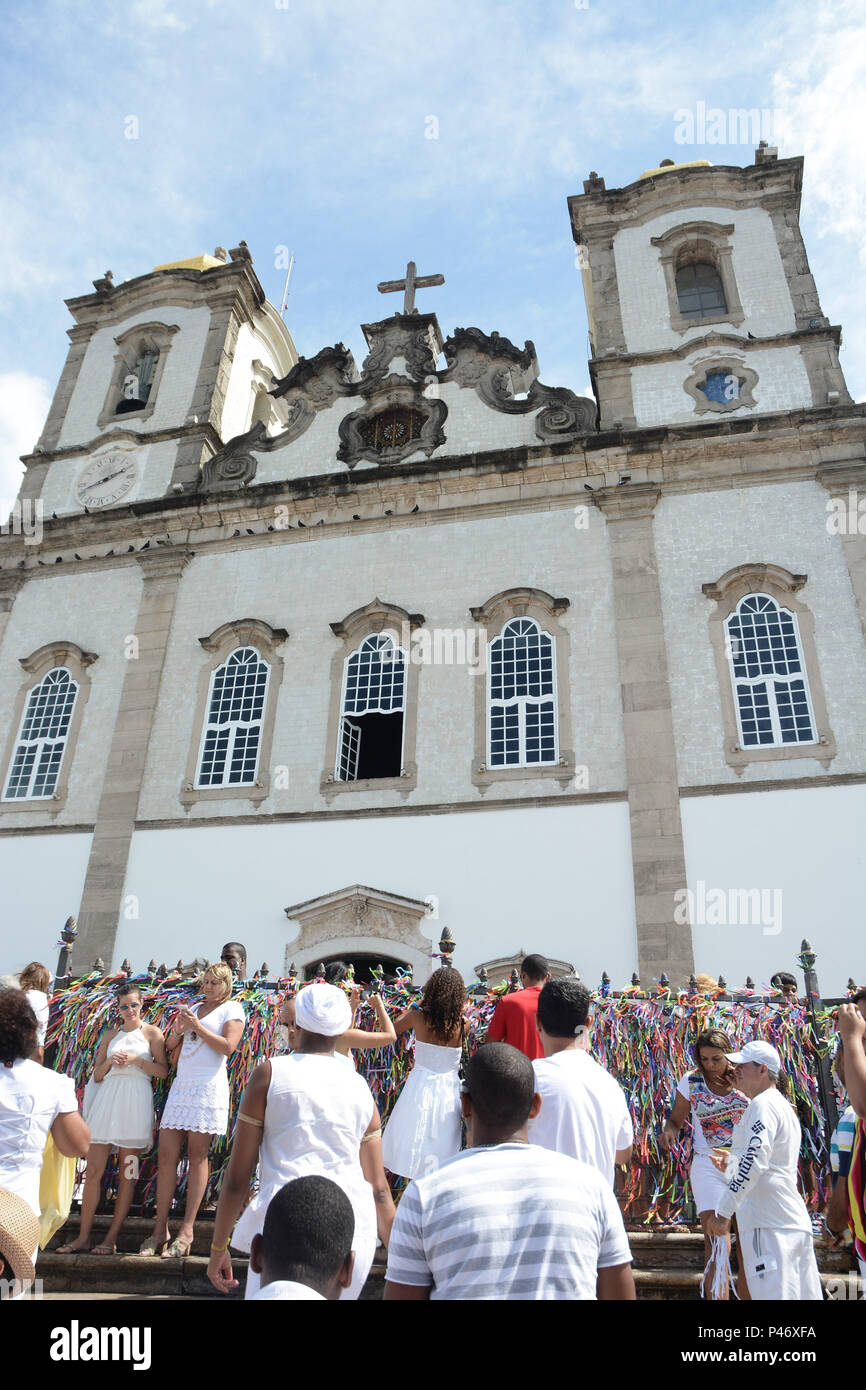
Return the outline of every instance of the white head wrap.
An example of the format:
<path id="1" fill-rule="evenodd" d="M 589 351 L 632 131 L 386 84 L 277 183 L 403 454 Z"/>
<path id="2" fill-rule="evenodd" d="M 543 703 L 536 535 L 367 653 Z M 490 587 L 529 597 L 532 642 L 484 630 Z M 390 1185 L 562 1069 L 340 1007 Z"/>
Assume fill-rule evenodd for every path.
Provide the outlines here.
<path id="1" fill-rule="evenodd" d="M 315 983 L 300 990 L 295 998 L 295 1021 L 297 1027 L 306 1031 L 328 1037 L 339 1036 L 350 1028 L 352 1021 L 352 1011 L 346 994 L 335 986 L 323 983 Z"/>

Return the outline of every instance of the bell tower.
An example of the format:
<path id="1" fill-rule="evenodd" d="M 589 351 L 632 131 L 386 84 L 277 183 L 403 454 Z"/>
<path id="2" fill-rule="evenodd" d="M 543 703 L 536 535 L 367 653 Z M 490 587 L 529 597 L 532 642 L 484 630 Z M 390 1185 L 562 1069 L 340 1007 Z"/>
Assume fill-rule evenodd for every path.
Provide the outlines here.
<path id="1" fill-rule="evenodd" d="M 837 356 L 842 332 L 823 315 L 799 227 L 803 158 L 779 160 L 776 150 L 761 144 L 750 167 L 715 167 L 705 160 L 679 164 L 667 159 L 624 188 L 608 190 L 595 172 L 584 182 L 584 193 L 568 201 L 584 281 L 592 351 L 590 371 L 600 407 L 600 428 L 638 428 L 705 421 L 719 414 L 743 419 L 759 413 L 828 407 L 851 402 Z"/>
<path id="2" fill-rule="evenodd" d="M 45 426 L 34 453 L 26 458 L 21 498 L 41 499 L 45 515 L 93 511 L 198 490 L 204 466 L 232 438 L 259 422 L 268 430 L 281 424 L 281 406 L 267 394 L 298 360 L 293 340 L 260 285 L 245 241 L 233 249 L 157 266 L 152 272 L 118 284 L 110 271 L 94 282 L 93 293 L 65 301 L 76 323 L 69 331 L 70 348 Z"/>

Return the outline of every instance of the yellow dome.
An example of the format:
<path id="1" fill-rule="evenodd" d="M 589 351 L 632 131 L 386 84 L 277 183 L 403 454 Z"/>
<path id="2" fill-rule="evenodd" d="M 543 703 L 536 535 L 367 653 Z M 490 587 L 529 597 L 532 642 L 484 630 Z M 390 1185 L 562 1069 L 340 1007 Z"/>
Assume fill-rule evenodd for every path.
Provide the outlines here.
<path id="1" fill-rule="evenodd" d="M 713 167 L 710 161 L 706 160 L 696 160 L 679 163 L 674 163 L 650 169 L 643 172 L 639 177 L 638 181 L 661 174 L 664 174 L 672 171 L 686 168 Z"/>
<path id="2" fill-rule="evenodd" d="M 222 265 L 226 262 L 208 254 L 203 254 L 196 257 L 158 265 L 153 268 L 153 273 L 170 269 L 191 269 L 201 271 Z"/>

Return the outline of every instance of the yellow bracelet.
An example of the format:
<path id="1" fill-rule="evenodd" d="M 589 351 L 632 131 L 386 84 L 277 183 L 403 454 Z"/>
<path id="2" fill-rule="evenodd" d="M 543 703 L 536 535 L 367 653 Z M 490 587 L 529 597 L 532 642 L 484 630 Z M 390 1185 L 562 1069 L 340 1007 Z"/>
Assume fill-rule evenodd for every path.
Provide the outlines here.
<path id="1" fill-rule="evenodd" d="M 227 1240 L 224 1246 L 211 1245 L 210 1248 L 211 1253 L 223 1253 L 227 1251 L 231 1240 Z"/>

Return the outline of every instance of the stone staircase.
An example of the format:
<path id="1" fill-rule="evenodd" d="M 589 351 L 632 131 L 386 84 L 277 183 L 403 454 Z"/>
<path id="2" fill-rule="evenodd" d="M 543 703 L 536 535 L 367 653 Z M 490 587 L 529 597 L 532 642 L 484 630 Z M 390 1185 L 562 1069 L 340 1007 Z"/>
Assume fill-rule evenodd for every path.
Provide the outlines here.
<path id="1" fill-rule="evenodd" d="M 121 1237 L 121 1246 L 115 1256 L 98 1256 L 87 1253 L 65 1256 L 55 1254 L 56 1247 L 76 1237 L 79 1227 L 78 1213 L 73 1213 L 64 1229 L 39 1256 L 37 1274 L 43 1281 L 44 1296 L 49 1299 L 104 1298 L 161 1299 L 242 1299 L 248 1261 L 245 1256 L 233 1255 L 233 1269 L 240 1286 L 228 1296 L 218 1294 L 206 1278 L 213 1219 L 204 1215 L 196 1224 L 196 1240 L 187 1258 L 140 1257 L 135 1253 L 150 1233 L 151 1222 L 139 1217 L 129 1217 Z M 699 1300 L 703 1263 L 703 1239 L 698 1229 L 682 1228 L 629 1231 L 638 1299 L 645 1300 Z M 844 1276 L 854 1266 L 849 1252 L 829 1249 L 823 1242 L 816 1242 L 816 1252 L 823 1282 Z M 362 1296 L 366 1300 L 381 1300 L 386 1262 L 381 1258 L 375 1261 Z M 96 1216 L 91 1243 L 95 1244 L 108 1228 L 109 1216 Z"/>

